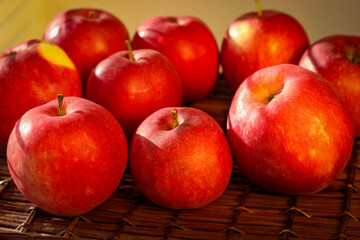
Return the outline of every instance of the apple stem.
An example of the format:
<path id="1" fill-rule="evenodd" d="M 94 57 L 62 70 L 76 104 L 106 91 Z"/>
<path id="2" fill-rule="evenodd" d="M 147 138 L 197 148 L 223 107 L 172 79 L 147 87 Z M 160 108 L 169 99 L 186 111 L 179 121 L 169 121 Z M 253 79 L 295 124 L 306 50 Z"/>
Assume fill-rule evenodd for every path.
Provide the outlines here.
<path id="1" fill-rule="evenodd" d="M 179 126 L 178 118 L 177 117 L 177 113 L 178 113 L 176 109 L 174 109 L 171 111 L 173 118 L 173 122 L 172 129 L 177 128 L 175 127 Z"/>
<path id="2" fill-rule="evenodd" d="M 95 13 L 94 11 L 90 11 L 89 14 L 89 18 L 92 19 L 94 17 Z"/>
<path id="3" fill-rule="evenodd" d="M 256 2 L 257 10 L 259 18 L 260 17 L 262 16 L 262 13 L 260 0 L 255 0 Z"/>
<path id="4" fill-rule="evenodd" d="M 16 55 L 18 53 L 14 50 L 13 50 L 11 51 L 10 52 L 11 55 Z"/>
<path id="5" fill-rule="evenodd" d="M 271 95 L 267 97 L 268 101 L 271 102 L 271 101 L 275 96 L 275 94 L 269 94 Z"/>
<path id="6" fill-rule="evenodd" d="M 125 43 L 127 47 L 129 54 L 129 59 L 130 61 L 134 61 L 134 55 L 133 57 L 131 42 L 129 40 L 125 40 Z"/>
<path id="7" fill-rule="evenodd" d="M 58 105 L 59 110 L 58 113 L 59 111 L 59 116 L 64 116 L 63 109 L 63 100 L 64 96 L 63 94 L 59 94 L 57 95 Z"/>

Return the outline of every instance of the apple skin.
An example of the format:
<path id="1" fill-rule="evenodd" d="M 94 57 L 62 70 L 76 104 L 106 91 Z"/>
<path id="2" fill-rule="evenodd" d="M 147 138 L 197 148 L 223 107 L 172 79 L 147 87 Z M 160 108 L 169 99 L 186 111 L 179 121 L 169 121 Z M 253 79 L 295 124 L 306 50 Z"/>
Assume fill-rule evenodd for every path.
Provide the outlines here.
<path id="1" fill-rule="evenodd" d="M 31 40 L 17 44 L 0 54 L 0 128 L 0 144 L 6 145 L 10 133 L 18 119 L 27 111 L 32 108 L 46 103 L 54 99 L 60 93 L 69 96 L 82 96 L 82 85 L 80 76 L 75 66 L 71 60 L 61 48 L 43 41 L 37 40 Z"/>
<path id="2" fill-rule="evenodd" d="M 59 117 L 57 100 L 53 101 L 30 110 L 19 119 L 10 136 L 7 148 L 7 160 L 10 173 L 16 185 L 25 197 L 44 211 L 59 216 L 75 216 L 83 214 L 91 210 L 107 199 L 116 189 L 122 177 L 127 162 L 128 148 L 126 137 L 119 123 L 111 113 L 101 106 L 83 98 L 73 97 L 65 97 L 63 107 L 65 115 Z"/>
<path id="3" fill-rule="evenodd" d="M 168 59 L 164 55 L 157 51 L 150 49 L 142 49 L 131 51 L 135 61 L 130 60 L 128 51 L 122 51 L 115 53 L 98 64 L 93 70 L 88 79 L 86 90 L 86 98 L 87 98 L 103 106 L 113 113 L 120 123 L 124 130 L 129 140 L 143 120 L 155 111 L 165 107 L 174 106 L 180 106 L 182 102 L 182 94 L 181 83 L 174 67 Z"/>
<path id="4" fill-rule="evenodd" d="M 351 112 L 354 125 L 355 137 L 360 137 L 360 101 L 359 103 L 360 95 L 360 36 L 338 35 L 334 35 L 325 37 L 314 43 L 307 49 L 300 60 L 299 65 L 315 72 L 323 76 L 334 85 L 347 104 L 350 111 Z"/>
<path id="5" fill-rule="evenodd" d="M 200 19 L 190 16 L 185 16 L 173 17 L 169 16 L 163 17 L 158 16 L 147 19 L 139 25 L 133 38 L 133 45 L 134 49 L 148 48 L 157 50 L 164 54 L 174 65 L 182 83 L 183 95 L 183 102 L 187 103 L 197 101 L 202 99 L 208 95 L 214 86 L 218 76 L 219 60 L 219 50 L 215 39 L 212 33 L 206 25 Z"/>
<path id="6" fill-rule="evenodd" d="M 232 148 L 235 160 L 242 171 L 248 178 L 256 184 L 271 191 L 284 194 L 300 194 L 318 192 L 334 181 L 349 161 L 354 141 L 354 131 L 350 113 L 345 103 L 332 84 L 320 75 L 296 65 L 288 64 L 282 64 L 259 70 L 245 80 L 236 92 L 229 110 L 227 126 L 227 135 Z"/>
<path id="7" fill-rule="evenodd" d="M 73 9 L 62 12 L 54 17 L 48 24 L 43 35 L 43 39 L 59 46 L 67 53 L 77 67 L 82 78 L 84 86 L 91 71 L 96 65 L 99 62 L 117 51 L 126 50 L 126 47 L 124 41 L 129 39 L 128 31 L 122 21 L 110 13 L 104 10 L 88 8 L 80 8 L 78 9 Z"/>
<path id="8" fill-rule="evenodd" d="M 154 113 L 142 122 L 131 140 L 129 154 L 129 164 L 133 179 L 140 191 L 152 202 L 163 207 L 174 209 L 186 209 L 197 208 L 206 205 L 218 198 L 226 188 L 231 176 L 233 164 L 232 156 L 228 141 L 223 131 L 215 120 L 206 113 L 198 109 L 187 107 L 177 107 L 179 125 L 172 130 L 173 118 L 171 113 L 173 108 L 163 108 Z"/>
<path id="9" fill-rule="evenodd" d="M 264 10 L 260 18 L 257 12 L 253 12 L 242 15 L 230 24 L 225 34 L 221 48 L 221 61 L 224 77 L 231 90 L 235 92 L 243 80 L 258 70 L 265 67 L 286 63 L 297 64 L 300 58 L 309 45 L 309 40 L 305 31 L 298 21 L 291 16 L 281 12 L 270 10 Z"/>

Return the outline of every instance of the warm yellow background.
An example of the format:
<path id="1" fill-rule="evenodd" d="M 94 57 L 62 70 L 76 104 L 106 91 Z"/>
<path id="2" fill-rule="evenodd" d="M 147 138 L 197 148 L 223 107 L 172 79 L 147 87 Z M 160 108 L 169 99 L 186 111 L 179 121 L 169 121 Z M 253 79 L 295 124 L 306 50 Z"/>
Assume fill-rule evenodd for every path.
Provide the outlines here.
<path id="1" fill-rule="evenodd" d="M 0 52 L 13 45 L 26 40 L 34 38 L 41 38 L 44 30 L 47 24 L 54 16 L 60 12 L 71 8 L 88 7 L 102 8 L 110 12 L 120 18 L 126 26 L 132 37 L 137 27 L 142 21 L 152 16 L 159 15 L 193 15 L 203 20 L 213 32 L 220 47 L 222 39 L 228 25 L 239 16 L 247 12 L 256 10 L 254 0 L 140 0 L 28 0 L 0 0 Z M 303 25 L 309 36 L 311 43 L 327 35 L 340 34 L 350 34 L 360 36 L 360 0 L 262 0 L 262 5 L 263 9 L 274 9 L 285 12 L 293 16 Z"/>

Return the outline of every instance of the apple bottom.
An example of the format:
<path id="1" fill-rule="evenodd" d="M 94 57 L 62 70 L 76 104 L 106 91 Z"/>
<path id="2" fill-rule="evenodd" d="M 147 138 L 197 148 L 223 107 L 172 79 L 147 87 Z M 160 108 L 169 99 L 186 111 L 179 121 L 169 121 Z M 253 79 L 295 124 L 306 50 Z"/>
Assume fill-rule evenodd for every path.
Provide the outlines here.
<path id="1" fill-rule="evenodd" d="M 314 193 L 322 190 L 334 181 L 335 181 L 339 174 L 344 168 L 347 161 L 336 164 L 331 159 L 319 159 L 319 162 L 323 161 L 323 164 L 313 164 L 312 161 L 318 161 L 314 158 L 303 159 L 305 160 L 300 162 L 301 155 L 283 153 L 285 146 L 278 146 L 270 145 L 267 147 L 263 147 L 263 150 L 267 148 L 270 149 L 278 148 L 280 150 L 278 154 L 272 154 L 270 150 L 261 154 L 248 148 L 245 143 L 238 143 L 243 147 L 238 147 L 244 151 L 233 150 L 235 156 L 240 160 L 236 162 L 239 167 L 246 177 L 250 179 L 255 184 L 269 191 L 277 193 L 293 195 Z M 307 148 L 306 144 L 299 148 Z M 305 150 L 303 150 L 305 155 Z"/>
<path id="2" fill-rule="evenodd" d="M 39 145 L 35 152 L 26 153 L 31 164 L 24 163 L 26 159 L 22 161 L 12 161 L 8 163 L 9 170 L 17 187 L 26 198 L 41 209 L 49 213 L 59 216 L 75 216 L 83 214 L 91 210 L 104 201 L 113 193 L 120 182 L 124 167 L 123 161 L 118 158 L 119 152 L 108 154 L 98 155 L 94 152 L 93 147 L 84 142 L 82 146 L 77 146 L 73 139 L 80 139 L 80 135 L 76 136 L 72 135 L 73 138 L 64 138 L 65 142 L 58 143 L 66 147 L 59 150 L 45 143 Z M 52 141 L 48 136 L 47 141 Z M 53 138 L 58 138 L 55 134 Z M 91 149 L 88 153 L 87 149 Z"/>
<path id="3" fill-rule="evenodd" d="M 134 181 L 142 193 L 150 200 L 156 204 L 165 207 L 173 209 L 182 209 L 197 208 L 206 205 L 219 197 L 225 189 L 228 183 L 230 177 L 229 164 L 217 157 L 219 153 L 215 153 L 212 149 L 205 149 L 206 147 L 211 148 L 214 146 L 197 147 L 195 141 L 189 141 L 177 147 L 174 142 L 169 142 L 170 146 L 174 144 L 175 149 L 163 150 L 168 147 L 160 148 L 154 145 L 146 139 L 138 136 L 136 141 L 140 141 L 147 147 L 134 150 L 132 158 L 141 158 L 145 161 L 141 163 L 136 163 L 132 162 L 131 167 L 135 173 L 133 175 Z M 144 152 L 149 150 L 159 152 L 156 154 L 148 154 L 148 157 L 144 156 Z M 199 150 L 205 153 L 201 156 L 194 157 Z M 228 168 L 222 170 L 220 167 L 223 163 Z M 175 155 L 170 151 L 179 151 Z M 215 155 L 210 155 L 212 151 Z"/>
<path id="4" fill-rule="evenodd" d="M 85 167 L 74 164 L 72 168 L 63 167 L 63 169 L 55 168 L 51 171 L 52 165 L 42 171 L 38 172 L 29 173 L 29 177 L 37 180 L 35 181 L 30 180 L 26 182 L 15 177 L 14 182 L 24 196 L 31 202 L 44 211 L 57 216 L 74 216 L 81 215 L 93 209 L 103 202 L 113 193 L 120 182 L 119 176 L 122 176 L 123 172 L 119 171 L 115 172 L 106 171 L 100 168 L 95 169 L 90 167 L 86 170 L 79 170 Z M 16 176 L 17 173 L 11 165 L 9 165 L 10 172 L 12 176 Z M 104 179 L 104 176 L 110 176 L 114 176 L 108 179 Z M 63 176 L 59 171 L 63 172 Z"/>

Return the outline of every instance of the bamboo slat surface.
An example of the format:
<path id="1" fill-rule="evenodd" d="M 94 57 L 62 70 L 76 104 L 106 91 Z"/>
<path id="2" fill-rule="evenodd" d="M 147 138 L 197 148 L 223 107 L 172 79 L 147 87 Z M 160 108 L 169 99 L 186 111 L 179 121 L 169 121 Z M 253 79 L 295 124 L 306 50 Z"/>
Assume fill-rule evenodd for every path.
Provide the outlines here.
<path id="1" fill-rule="evenodd" d="M 353 240 L 360 239 L 360 194 L 357 190 L 360 186 L 359 158 L 360 140 L 354 146 L 353 156 L 347 167 L 331 185 L 324 190 L 315 194 L 296 196 L 281 195 L 269 192 L 253 184 L 243 176 L 235 164 L 234 169 L 229 185 L 223 194 L 214 202 L 202 208 L 189 210 L 171 210 L 157 206 L 147 200 L 138 190 L 132 180 L 129 170 L 127 169 L 118 188 L 110 198 L 95 209 L 81 216 L 67 218 L 54 216 L 46 213 L 29 202 L 19 191 L 11 180 L 6 161 L 5 146 L 0 147 L 0 239 L 61 239 L 65 238 L 88 239 L 134 239 L 138 240 L 183 239 L 215 239 L 272 239 L 314 239 L 318 240 L 349 239 Z M 189 105 L 207 111 L 225 129 L 227 112 L 231 102 L 232 96 L 224 81 L 220 78 L 211 94 L 205 100 Z"/>

